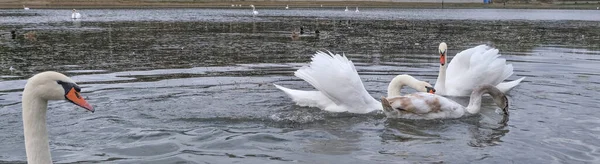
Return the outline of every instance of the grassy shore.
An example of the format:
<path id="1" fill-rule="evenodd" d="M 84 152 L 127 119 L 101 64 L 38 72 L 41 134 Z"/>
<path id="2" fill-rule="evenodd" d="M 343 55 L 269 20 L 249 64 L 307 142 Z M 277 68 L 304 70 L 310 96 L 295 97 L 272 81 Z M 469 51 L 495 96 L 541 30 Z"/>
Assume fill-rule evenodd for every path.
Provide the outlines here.
<path id="1" fill-rule="evenodd" d="M 184 1 L 174 2 L 166 2 L 143 0 L 83 0 L 61 1 L 31 1 L 9 0 L 0 0 L 0 8 L 23 8 L 23 4 L 33 9 L 48 9 L 67 8 L 65 9 L 76 8 L 80 9 L 83 8 L 233 8 L 231 4 L 240 4 L 246 7 L 252 3 L 259 8 L 282 8 L 286 5 L 290 5 L 290 7 L 305 8 L 328 7 L 343 7 L 347 6 L 351 7 L 358 6 L 362 8 L 442 8 L 442 3 L 410 3 L 388 2 L 358 1 L 343 1 L 333 2 L 329 1 L 325 2 L 305 1 L 307 2 L 297 1 L 290 2 L 280 1 L 263 1 L 209 2 Z M 514 9 L 518 8 L 523 9 L 596 9 L 600 4 L 596 3 L 588 4 L 556 4 L 534 3 L 509 3 L 505 4 L 501 3 L 490 4 L 472 3 L 445 3 L 443 8 L 509 8 Z"/>

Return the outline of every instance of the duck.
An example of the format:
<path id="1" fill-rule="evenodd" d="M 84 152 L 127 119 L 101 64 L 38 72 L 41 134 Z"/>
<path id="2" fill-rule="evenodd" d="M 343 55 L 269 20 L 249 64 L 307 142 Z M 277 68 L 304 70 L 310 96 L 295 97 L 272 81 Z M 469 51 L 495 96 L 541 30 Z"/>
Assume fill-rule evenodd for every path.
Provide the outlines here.
<path id="1" fill-rule="evenodd" d="M 36 38 L 37 33 L 34 31 L 30 31 L 24 34 L 23 35 L 25 39 L 32 41 L 37 41 L 37 36 Z"/>
<path id="2" fill-rule="evenodd" d="M 75 10 L 77 9 L 73 9 L 72 11 L 72 15 L 71 18 L 74 19 L 80 19 L 81 18 L 81 14 L 80 13 Z"/>
<path id="3" fill-rule="evenodd" d="M 322 110 L 330 112 L 343 112 L 363 114 L 383 110 L 381 103 L 369 94 L 365 88 L 354 65 L 345 55 L 336 54 L 329 52 L 318 51 L 313 55 L 310 65 L 299 68 L 293 75 L 307 82 L 317 89 L 316 91 L 307 91 L 291 89 L 275 84 L 273 86 L 287 94 L 298 106 L 312 107 L 316 107 Z M 387 89 L 389 97 L 401 96 L 401 90 L 404 86 L 408 86 L 420 92 L 436 93 L 434 89 L 429 83 L 417 80 L 417 79 L 409 75 L 404 74 L 395 76 L 389 84 Z"/>
<path id="4" fill-rule="evenodd" d="M 525 77 L 520 78 L 516 80 L 508 82 L 502 82 L 513 74 L 513 68 L 512 64 L 506 64 L 506 59 L 500 58 L 499 50 L 487 45 L 481 45 L 462 51 L 455 56 L 449 64 L 447 62 L 447 44 L 443 42 L 439 44 L 440 65 L 438 77 L 435 84 L 436 94 L 451 96 L 467 96 L 478 86 L 486 84 L 493 85 L 504 93 L 507 92 L 519 84 Z"/>
<path id="5" fill-rule="evenodd" d="M 291 36 L 292 40 L 296 40 L 299 39 L 300 35 L 297 31 L 297 29 L 294 29 L 292 32 Z"/>
<path id="6" fill-rule="evenodd" d="M 433 119 L 459 118 L 467 115 L 471 115 L 479 113 L 481 109 L 481 99 L 484 94 L 490 94 L 497 106 L 501 107 L 504 116 L 508 116 L 508 108 L 509 104 L 506 95 L 493 85 L 485 84 L 474 88 L 470 96 L 470 100 L 468 106 L 465 107 L 454 101 L 439 95 L 419 92 L 401 96 L 395 96 L 381 97 L 381 103 L 385 113 L 388 118 L 420 119 L 424 119 L 428 120 Z"/>
<path id="7" fill-rule="evenodd" d="M 51 71 L 47 71 L 35 75 L 28 79 L 22 94 L 22 111 L 24 134 L 25 147 L 27 159 L 27 163 L 34 164 L 47 164 L 52 163 L 52 161 L 48 139 L 47 125 L 46 121 L 47 115 L 47 105 L 50 100 L 66 100 L 71 103 L 83 108 L 93 113 L 96 110 L 85 100 L 81 94 L 81 88 L 70 78 L 60 73 Z"/>

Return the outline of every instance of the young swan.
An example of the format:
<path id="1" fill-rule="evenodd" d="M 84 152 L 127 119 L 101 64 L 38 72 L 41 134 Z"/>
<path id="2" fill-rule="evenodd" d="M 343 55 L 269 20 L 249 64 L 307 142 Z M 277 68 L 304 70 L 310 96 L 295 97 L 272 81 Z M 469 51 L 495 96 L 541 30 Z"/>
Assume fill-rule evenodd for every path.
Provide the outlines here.
<path id="1" fill-rule="evenodd" d="M 476 114 L 480 112 L 482 94 L 487 93 L 491 95 L 497 105 L 502 108 L 504 116 L 508 116 L 508 99 L 502 92 L 492 85 L 481 85 L 473 90 L 468 106 L 465 107 L 454 101 L 438 95 L 419 92 L 403 96 L 389 97 L 388 98 L 382 97 L 381 100 L 384 111 L 387 117 L 392 118 L 421 119 L 457 118 L 464 116 L 466 114 Z"/>

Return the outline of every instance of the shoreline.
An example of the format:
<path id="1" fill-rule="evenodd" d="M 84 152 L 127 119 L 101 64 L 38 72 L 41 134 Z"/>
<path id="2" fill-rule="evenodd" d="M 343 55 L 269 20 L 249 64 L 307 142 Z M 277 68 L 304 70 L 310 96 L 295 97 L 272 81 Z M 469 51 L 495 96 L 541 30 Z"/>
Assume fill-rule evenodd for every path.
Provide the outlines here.
<path id="1" fill-rule="evenodd" d="M 106 1 L 84 2 L 55 2 L 33 1 L 28 2 L 14 1 L 8 2 L 4 1 L 0 1 L 0 9 L 22 9 L 24 5 L 32 9 L 123 9 L 141 9 L 164 8 L 228 8 L 232 9 L 249 8 L 250 3 L 254 5 L 258 8 L 283 8 L 287 5 L 290 5 L 290 8 L 322 8 L 333 8 L 343 8 L 347 6 L 351 9 L 357 6 L 360 8 L 396 8 L 419 9 L 442 9 L 442 3 L 415 3 L 401 2 L 357 1 L 339 1 L 335 2 L 329 1 L 322 2 L 306 1 L 296 1 L 292 2 L 276 1 L 256 1 L 252 2 L 248 1 L 239 2 L 171 2 L 167 3 L 163 2 L 131 1 L 107 0 Z M 596 10 L 600 5 L 600 3 L 580 4 L 568 4 L 522 3 L 508 3 L 505 5 L 501 3 L 486 4 L 480 3 L 445 3 L 443 8 L 450 9 L 571 9 Z M 239 4 L 244 5 L 241 7 L 232 7 L 231 4 Z"/>

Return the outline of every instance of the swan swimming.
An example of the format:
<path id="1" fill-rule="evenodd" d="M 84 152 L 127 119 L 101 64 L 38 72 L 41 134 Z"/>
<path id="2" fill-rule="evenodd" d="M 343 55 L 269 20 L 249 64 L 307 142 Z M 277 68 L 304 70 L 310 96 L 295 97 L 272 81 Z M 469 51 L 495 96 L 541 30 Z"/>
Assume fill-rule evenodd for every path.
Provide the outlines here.
<path id="1" fill-rule="evenodd" d="M 72 14 L 71 18 L 74 19 L 80 19 L 81 18 L 81 14 L 74 9 L 72 10 Z"/>
<path id="2" fill-rule="evenodd" d="M 355 12 L 359 12 L 358 8 L 357 6 Z"/>
<path id="3" fill-rule="evenodd" d="M 49 100 L 66 100 L 87 110 L 93 113 L 94 111 L 93 107 L 86 102 L 80 94 L 81 89 L 73 80 L 62 74 L 55 72 L 50 71 L 40 73 L 28 79 L 22 94 L 22 111 L 25 147 L 27 158 L 27 163 L 34 164 L 47 164 L 52 163 L 48 139 L 47 126 L 46 120 L 47 106 Z"/>
<path id="4" fill-rule="evenodd" d="M 345 10 L 346 12 L 349 11 L 347 5 Z"/>
<path id="5" fill-rule="evenodd" d="M 290 8 L 289 7 L 287 4 L 285 8 L 286 10 Z"/>
<path id="6" fill-rule="evenodd" d="M 508 117 L 508 99 L 502 92 L 492 85 L 481 85 L 483 86 L 476 87 L 471 94 L 469 105 L 465 107 L 454 101 L 446 98 L 439 95 L 427 93 L 420 93 L 418 92 L 403 96 L 387 97 L 382 97 L 381 102 L 384 109 L 384 112 L 388 118 L 422 119 L 458 118 L 468 114 L 476 114 L 480 112 L 481 108 L 481 99 L 484 93 L 490 94 L 497 105 L 501 107 L 504 115 Z M 508 120 L 503 120 L 504 122 Z"/>
<path id="7" fill-rule="evenodd" d="M 437 94 L 449 96 L 467 96 L 472 92 L 475 87 L 486 84 L 493 85 L 505 94 L 508 91 L 519 84 L 525 77 L 509 82 L 502 82 L 513 74 L 513 68 L 512 64 L 506 64 L 506 60 L 499 57 L 498 50 L 487 45 L 481 45 L 462 51 L 455 56 L 449 64 L 447 64 L 447 44 L 443 42 L 439 44 L 440 64 L 439 74 L 435 85 L 436 93 Z"/>
<path id="8" fill-rule="evenodd" d="M 30 10 L 30 8 L 25 6 L 24 4 L 23 6 L 25 11 L 26 10 Z"/>
<path id="9" fill-rule="evenodd" d="M 253 16 L 254 16 L 258 15 L 258 11 L 255 10 L 255 6 L 254 5 L 250 5 L 251 8 L 252 6 L 253 12 Z"/>
<path id="10" fill-rule="evenodd" d="M 312 61 L 309 66 L 305 66 L 297 70 L 294 75 L 311 84 L 318 91 L 306 91 L 290 89 L 274 84 L 279 89 L 285 92 L 299 106 L 317 107 L 325 111 L 334 112 L 367 113 L 374 111 L 383 110 L 381 103 L 371 96 L 365 88 L 357 72 L 353 63 L 344 55 L 335 54 L 328 52 L 317 51 L 315 55 L 312 57 Z M 402 87 L 406 85 L 415 89 L 420 92 L 425 92 L 434 93 L 435 91 L 429 83 L 418 80 L 408 75 L 398 75 L 388 84 L 388 97 L 400 96 Z"/>

